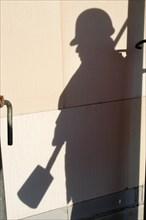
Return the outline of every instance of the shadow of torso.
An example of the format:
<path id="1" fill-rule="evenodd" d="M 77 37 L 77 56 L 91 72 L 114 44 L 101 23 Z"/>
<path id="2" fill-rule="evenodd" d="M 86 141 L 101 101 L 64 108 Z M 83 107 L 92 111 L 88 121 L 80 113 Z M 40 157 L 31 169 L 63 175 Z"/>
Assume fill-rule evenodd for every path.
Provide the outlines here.
<path id="1" fill-rule="evenodd" d="M 118 167 L 117 161 L 120 160 L 121 121 L 121 109 L 115 105 L 111 106 L 107 103 L 112 101 L 122 99 L 126 88 L 124 84 L 125 80 L 124 59 L 119 53 L 113 50 L 109 50 L 104 53 L 94 56 L 96 59 L 91 62 L 82 63 L 79 68 L 73 76 L 60 97 L 59 106 L 64 102 L 64 107 L 68 109 L 62 109 L 60 114 L 56 122 L 56 128 L 53 145 L 59 146 L 66 142 L 65 168 L 66 174 L 67 202 L 69 202 L 72 198 L 73 202 L 78 202 L 82 199 L 92 198 L 103 193 L 101 188 L 105 188 L 107 181 L 109 185 L 113 184 L 112 189 L 117 185 L 117 180 L 120 180 L 117 169 L 115 171 L 115 167 Z M 109 180 L 106 169 L 112 171 L 112 175 L 116 178 Z M 97 103 L 105 103 L 105 105 L 97 105 Z"/>

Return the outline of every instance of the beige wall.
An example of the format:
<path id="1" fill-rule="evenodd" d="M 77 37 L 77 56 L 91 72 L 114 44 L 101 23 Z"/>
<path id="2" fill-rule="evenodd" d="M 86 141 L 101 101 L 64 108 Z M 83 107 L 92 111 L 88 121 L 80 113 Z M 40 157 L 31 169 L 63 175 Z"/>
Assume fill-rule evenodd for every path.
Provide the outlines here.
<path id="1" fill-rule="evenodd" d="M 115 32 L 112 36 L 113 40 L 115 40 L 128 16 L 128 1 L 58 1 L 2 1 L 1 20 L 1 79 L 3 83 L 1 85 L 1 94 L 2 94 L 13 103 L 14 114 L 22 114 L 57 109 L 59 97 L 65 87 L 80 65 L 80 60 L 78 56 L 75 52 L 75 47 L 70 47 L 70 41 L 75 37 L 75 26 L 78 16 L 85 10 L 91 8 L 99 8 L 107 12 L 112 22 Z M 100 102 L 122 98 L 140 96 L 140 86 L 141 76 L 137 74 L 136 62 L 139 58 L 139 52 L 138 52 L 130 46 L 128 55 L 133 59 L 132 64 L 126 75 L 126 79 L 127 83 L 126 88 L 126 94 L 118 96 L 116 92 L 114 94 L 110 93 L 103 95 L 103 90 L 102 89 L 98 91 L 98 101 L 96 94 L 92 94 L 92 100 L 87 91 L 85 103 L 84 104 L 100 101 Z M 116 49 L 126 49 L 127 45 L 127 30 L 126 28 L 120 39 L 116 45 Z M 133 45 L 139 40 L 139 36 L 137 35 L 134 40 Z M 106 87 L 106 77 L 103 82 Z M 137 5 L 140 11 L 140 2 Z M 96 81 L 101 81 L 97 77 Z M 146 94 L 144 90 L 142 94 Z M 61 103 L 59 107 L 63 107 Z"/>
<path id="2" fill-rule="evenodd" d="M 1 58 L 2 63 L 1 72 L 1 78 L 2 82 L 1 89 L 2 94 L 13 103 L 14 114 L 18 114 L 43 111 L 44 110 L 57 109 L 58 99 L 60 94 L 63 89 L 62 59 L 61 33 L 60 8 L 60 1 L 51 1 L 2 1 L 1 4 L 2 9 L 1 12 L 1 51 L 2 49 Z"/>
<path id="3" fill-rule="evenodd" d="M 14 111 L 13 125 L 14 139 L 14 144 L 11 148 L 7 146 L 6 117 L 1 118 L 1 135 L 7 210 L 8 219 L 19 219 L 58 208 L 75 203 L 123 190 L 127 187 L 134 187 L 144 183 L 145 125 L 146 80 L 141 67 L 146 68 L 144 58 L 142 62 L 142 52 L 134 48 L 135 43 L 140 40 L 142 30 L 138 29 L 141 16 L 137 17 L 143 8 L 143 1 L 132 1 L 131 10 L 128 15 L 128 1 L 83 1 L 1 1 L 1 93 L 12 103 Z M 129 18 L 130 30 L 125 29 L 114 49 L 127 49 L 128 58 L 121 62 L 121 58 L 114 59 L 111 52 L 108 56 L 104 52 L 111 44 L 103 45 L 104 40 L 100 38 L 103 49 L 99 54 L 92 54 L 91 58 L 98 57 L 97 62 L 93 63 L 93 69 L 84 66 L 80 69 L 81 61 L 76 51 L 76 46 L 70 46 L 70 42 L 75 36 L 75 28 L 77 19 L 82 12 L 90 8 L 98 8 L 104 10 L 109 16 L 115 31 L 111 38 L 115 41 L 125 21 Z M 26 180 L 32 178 L 33 171 L 39 166 L 45 168 L 54 150 L 59 145 L 63 146 L 50 172 L 54 179 L 37 207 L 33 208 L 29 206 L 18 197 L 18 190 L 24 190 L 26 197 L 31 190 L 31 186 L 26 190 Z M 99 30 L 94 33 L 105 31 L 103 25 L 99 21 Z M 4 117 L 7 110 L 3 107 L 2 112 Z M 91 71 L 98 73 L 91 77 Z M 32 199 L 31 203 L 35 203 L 35 199 Z M 131 21 L 131 17 L 137 19 Z M 41 183 L 47 184 L 47 180 Z M 36 189 L 40 184 L 36 183 Z M 29 199 L 28 195 L 27 204 Z"/>

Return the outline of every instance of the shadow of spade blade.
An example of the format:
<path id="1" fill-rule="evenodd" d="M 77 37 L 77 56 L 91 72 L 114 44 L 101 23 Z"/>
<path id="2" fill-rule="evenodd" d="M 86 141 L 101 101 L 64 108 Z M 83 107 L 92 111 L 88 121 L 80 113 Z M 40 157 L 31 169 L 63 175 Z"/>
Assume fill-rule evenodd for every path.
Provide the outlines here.
<path id="1" fill-rule="evenodd" d="M 43 167 L 39 166 L 38 165 L 35 169 L 23 185 L 20 189 L 17 194 L 20 200 L 28 206 L 35 209 L 35 207 L 36 209 L 44 196 L 51 183 L 53 179 L 52 175 L 45 169 Z"/>

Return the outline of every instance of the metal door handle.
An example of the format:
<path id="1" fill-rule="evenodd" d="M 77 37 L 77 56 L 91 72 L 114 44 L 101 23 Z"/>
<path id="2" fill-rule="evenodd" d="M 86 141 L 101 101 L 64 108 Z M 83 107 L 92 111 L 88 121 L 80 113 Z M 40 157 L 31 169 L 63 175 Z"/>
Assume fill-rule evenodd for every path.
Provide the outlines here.
<path id="1" fill-rule="evenodd" d="M 3 96 L 0 96 L 0 108 L 3 108 L 1 107 L 6 106 L 7 108 L 7 135 L 8 145 L 12 145 L 13 143 L 13 118 L 12 120 L 13 114 L 13 110 L 11 102 L 7 100 L 5 100 Z"/>

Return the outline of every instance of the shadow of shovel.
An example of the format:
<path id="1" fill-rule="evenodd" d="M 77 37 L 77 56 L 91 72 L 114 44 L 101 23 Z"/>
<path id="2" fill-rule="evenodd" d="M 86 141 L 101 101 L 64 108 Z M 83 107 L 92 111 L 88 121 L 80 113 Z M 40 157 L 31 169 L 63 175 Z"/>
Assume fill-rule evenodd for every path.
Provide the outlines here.
<path id="1" fill-rule="evenodd" d="M 47 168 L 44 168 L 38 165 L 31 174 L 23 185 L 20 189 L 17 194 L 20 200 L 28 206 L 32 208 L 37 208 L 37 207 L 41 201 L 46 192 L 54 178 L 52 176 L 50 173 L 50 171 L 58 154 L 59 154 L 61 147 L 62 146 L 57 146 L 54 151 L 46 167 Z"/>

